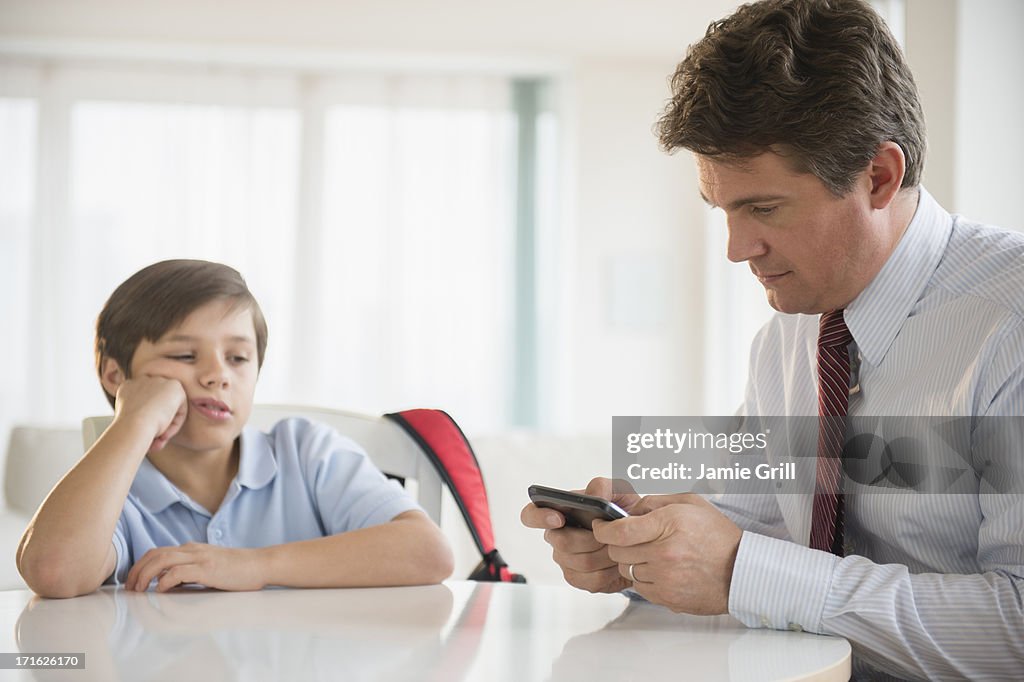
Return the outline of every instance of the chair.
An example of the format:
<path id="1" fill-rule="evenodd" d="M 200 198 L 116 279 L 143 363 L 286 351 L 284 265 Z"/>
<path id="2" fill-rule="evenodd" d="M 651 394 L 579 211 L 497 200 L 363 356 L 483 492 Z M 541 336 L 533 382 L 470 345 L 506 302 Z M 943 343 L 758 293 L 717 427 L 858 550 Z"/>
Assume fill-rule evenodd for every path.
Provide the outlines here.
<path id="1" fill-rule="evenodd" d="M 80 449 L 78 432 L 71 428 L 59 428 L 24 426 L 14 426 L 10 433 L 4 471 L 4 498 L 9 509 L 29 517 L 33 515 L 43 500 L 59 480 L 81 457 L 84 452 Z"/>
<path id="2" fill-rule="evenodd" d="M 43 500 L 57 482 L 81 457 L 79 430 L 72 428 L 21 426 L 14 426 L 10 433 L 4 465 L 4 503 L 0 509 L 0 552 L 4 553 L 0 561 L 0 590 L 26 588 L 15 566 L 15 553 L 20 539 L 32 517 Z"/>
<path id="3" fill-rule="evenodd" d="M 275 422 L 288 417 L 300 416 L 329 425 L 340 433 L 351 438 L 365 449 L 377 467 L 388 474 L 405 480 L 406 486 L 426 512 L 436 522 L 440 524 L 442 492 L 442 483 L 438 474 L 416 443 L 396 424 L 382 417 L 325 408 L 289 405 L 254 405 L 248 424 L 263 430 L 270 428 Z M 112 416 L 100 416 L 83 419 L 82 432 L 83 444 L 87 450 L 112 421 Z"/>

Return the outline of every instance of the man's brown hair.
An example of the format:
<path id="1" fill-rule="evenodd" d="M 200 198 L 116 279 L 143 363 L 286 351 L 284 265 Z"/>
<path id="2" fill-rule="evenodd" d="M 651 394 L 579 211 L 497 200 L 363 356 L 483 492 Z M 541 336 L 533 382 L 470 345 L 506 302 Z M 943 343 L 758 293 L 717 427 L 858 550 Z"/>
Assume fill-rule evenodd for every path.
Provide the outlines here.
<path id="1" fill-rule="evenodd" d="M 102 378 L 104 358 L 115 359 L 126 378 L 130 377 L 131 361 L 141 340 L 155 342 L 203 305 L 217 299 L 232 300 L 236 308 L 248 308 L 252 313 L 256 337 L 258 368 L 262 366 L 269 330 L 260 307 L 240 274 L 226 265 L 200 260 L 166 260 L 143 268 L 118 286 L 108 299 L 98 317 L 96 327 L 95 353 L 97 370 Z M 114 406 L 114 396 L 104 389 L 108 401 Z"/>
<path id="2" fill-rule="evenodd" d="M 898 143 L 907 160 L 902 187 L 915 187 L 920 181 L 926 147 L 924 121 L 916 86 L 898 45 L 881 18 L 861 0 L 766 0 L 741 6 L 733 15 L 710 24 L 703 39 L 692 45 L 671 79 L 672 97 L 656 127 L 663 149 L 685 148 L 699 154 L 740 161 L 772 149 L 790 157 L 797 170 L 814 174 L 837 196 L 844 195 L 884 141 Z"/>

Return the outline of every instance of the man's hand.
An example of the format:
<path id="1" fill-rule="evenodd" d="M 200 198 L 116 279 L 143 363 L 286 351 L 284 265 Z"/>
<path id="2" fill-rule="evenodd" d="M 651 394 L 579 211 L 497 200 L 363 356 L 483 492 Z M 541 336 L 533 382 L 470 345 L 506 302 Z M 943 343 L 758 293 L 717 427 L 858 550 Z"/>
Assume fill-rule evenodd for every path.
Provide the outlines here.
<path id="1" fill-rule="evenodd" d="M 540 508 L 530 502 L 521 512 L 521 521 L 526 527 L 545 529 L 544 538 L 553 548 L 553 560 L 561 567 L 565 579 L 570 585 L 592 592 L 617 592 L 632 585 L 620 574 L 618 564 L 609 557 L 607 547 L 596 539 L 591 530 L 575 528 L 564 528 L 566 518 L 554 509 Z M 596 478 L 591 481 L 584 492 L 614 502 L 629 513 L 642 499 L 634 493 L 614 493 L 612 479 Z"/>
<path id="2" fill-rule="evenodd" d="M 637 592 L 651 602 L 667 606 L 674 611 L 706 615 L 727 613 L 733 567 L 742 533 L 740 528 L 698 494 L 648 497 L 637 505 L 640 515 L 611 522 L 595 521 L 593 535 L 596 542 L 605 546 L 608 559 L 618 564 L 620 577 Z M 628 579 L 631 564 L 636 582 L 632 584 Z"/>
<path id="3" fill-rule="evenodd" d="M 230 548 L 198 543 L 189 543 L 184 545 L 155 548 L 147 552 L 130 570 L 125 582 L 125 589 L 137 591 L 146 591 L 153 579 L 158 579 L 156 591 L 165 592 L 180 584 L 198 584 L 211 588 L 236 591 L 247 591 L 260 590 L 265 586 L 262 556 L 259 549 Z"/>
<path id="4" fill-rule="evenodd" d="M 184 424 L 188 410 L 188 400 L 182 384 L 178 380 L 152 375 L 143 375 L 132 379 L 125 380 L 118 388 L 115 399 L 115 419 L 128 423 L 145 424 L 145 428 L 152 430 L 153 440 L 148 452 L 156 452 L 162 449 L 170 439 L 174 437 Z"/>

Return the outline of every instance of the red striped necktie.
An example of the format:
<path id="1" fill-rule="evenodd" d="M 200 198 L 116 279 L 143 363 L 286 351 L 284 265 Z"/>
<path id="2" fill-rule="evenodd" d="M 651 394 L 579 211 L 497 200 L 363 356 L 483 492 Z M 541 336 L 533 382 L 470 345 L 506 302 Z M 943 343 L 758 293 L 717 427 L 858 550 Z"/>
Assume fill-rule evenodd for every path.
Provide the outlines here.
<path id="1" fill-rule="evenodd" d="M 817 352 L 819 425 L 817 457 L 816 480 L 810 538 L 810 547 L 843 556 L 843 502 L 841 488 L 842 453 L 849 394 L 850 364 L 848 349 L 852 336 L 845 322 L 842 309 L 821 314 Z"/>

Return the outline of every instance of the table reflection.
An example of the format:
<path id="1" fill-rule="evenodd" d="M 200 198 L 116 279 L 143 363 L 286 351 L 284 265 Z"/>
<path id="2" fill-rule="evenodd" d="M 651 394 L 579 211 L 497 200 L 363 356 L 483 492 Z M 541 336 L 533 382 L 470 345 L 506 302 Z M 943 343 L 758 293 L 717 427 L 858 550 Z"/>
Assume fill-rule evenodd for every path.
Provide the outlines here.
<path id="1" fill-rule="evenodd" d="M 381 590 L 267 590 L 259 592 L 237 593 L 186 589 L 164 594 L 106 590 L 70 600 L 31 599 L 21 614 L 16 625 L 17 645 L 22 652 L 86 652 L 86 671 L 33 671 L 36 679 L 119 680 L 217 679 L 221 680 L 308 679 L 430 679 L 430 669 L 443 664 L 441 630 L 451 617 L 452 593 L 445 585 L 389 589 L 385 599 Z"/>
<path id="2" fill-rule="evenodd" d="M 619 595 L 590 594 L 564 586 L 518 585 L 452 581 L 440 586 L 336 590 L 282 589 L 243 593 L 182 589 L 166 594 L 131 593 L 111 588 L 70 600 L 42 600 L 25 592 L 5 593 L 0 600 L 0 627 L 14 632 L 16 647 L 23 653 L 85 653 L 85 670 L 34 671 L 34 679 L 103 680 L 407 680 L 449 682 L 464 680 L 645 680 L 670 676 L 704 680 L 845 679 L 849 676 L 849 645 L 843 640 L 800 633 L 749 630 L 731 617 L 691 617 Z M 23 672 L 15 679 L 33 679 Z"/>
<path id="3" fill-rule="evenodd" d="M 802 674 L 821 674 L 820 679 L 847 679 L 849 675 L 849 660 L 843 660 L 842 652 L 850 649 L 845 640 L 802 633 L 749 629 L 730 616 L 697 616 L 673 613 L 668 609 L 639 600 L 633 602 L 617 617 L 599 630 L 574 637 L 567 641 L 560 656 L 553 663 L 551 679 L 568 682 L 601 679 L 649 681 L 670 673 L 685 679 L 748 682 L 794 678 Z M 831 662 L 835 663 L 834 675 L 829 672 Z"/>

